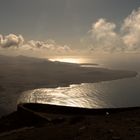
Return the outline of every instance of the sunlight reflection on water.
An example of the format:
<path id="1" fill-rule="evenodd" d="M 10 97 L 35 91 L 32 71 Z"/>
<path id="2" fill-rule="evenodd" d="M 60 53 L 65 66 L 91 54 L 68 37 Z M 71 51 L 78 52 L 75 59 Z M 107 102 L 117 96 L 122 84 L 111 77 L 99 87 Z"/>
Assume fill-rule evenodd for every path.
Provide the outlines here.
<path id="1" fill-rule="evenodd" d="M 61 87 L 53 89 L 50 88 L 50 89 L 45 88 L 37 89 L 29 91 L 24 92 L 21 97 L 19 102 L 24 102 L 29 103 L 27 102 L 34 103 L 52 104 L 58 105 L 71 106 L 87 108 L 99 108 L 106 107 L 106 106 L 105 102 L 101 99 L 100 98 L 98 91 L 98 90 L 92 86 L 92 90 L 91 92 L 91 87 L 90 89 L 89 84 L 81 84 L 79 85 L 72 85 L 68 87 Z M 93 89 L 93 88 L 95 89 L 94 91 Z M 94 92 L 94 95 L 93 93 Z"/>
<path id="2" fill-rule="evenodd" d="M 140 81 L 140 76 L 138 75 L 137 77 L 118 80 L 105 82 L 95 83 L 88 83 L 76 85 L 77 84 L 68 86 L 70 87 L 47 88 L 36 89 L 24 92 L 21 97 L 19 101 L 20 102 L 31 102 L 36 103 L 51 104 L 68 106 L 72 106 L 88 108 L 100 108 L 121 107 L 140 106 L 140 93 L 139 95 L 140 87 L 139 85 Z M 139 60 L 140 56 L 137 58 L 129 57 L 132 59 L 129 59 L 123 55 L 123 58 L 117 57 L 117 59 L 100 59 L 100 61 L 97 59 L 89 59 L 88 61 L 83 59 L 80 63 L 85 63 L 104 64 L 103 67 L 117 69 L 133 70 L 140 73 L 140 62 Z"/>
<path id="3" fill-rule="evenodd" d="M 48 88 L 44 88 L 36 89 L 24 92 L 21 96 L 19 100 L 19 103 L 34 103 L 51 104 L 67 106 L 71 106 L 87 108 L 110 108 L 125 107 L 136 106 L 140 106 L 140 101 L 139 103 L 140 97 L 140 93 L 139 95 L 140 87 L 139 89 L 140 78 L 138 75 L 137 77 L 112 81 L 96 83 L 90 83 L 70 85 L 69 87 Z"/>

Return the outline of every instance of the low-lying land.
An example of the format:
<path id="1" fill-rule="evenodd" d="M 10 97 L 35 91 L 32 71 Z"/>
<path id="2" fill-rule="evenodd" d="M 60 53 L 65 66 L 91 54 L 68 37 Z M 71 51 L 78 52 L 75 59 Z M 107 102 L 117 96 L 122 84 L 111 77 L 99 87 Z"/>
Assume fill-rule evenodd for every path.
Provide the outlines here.
<path id="1" fill-rule="evenodd" d="M 20 89 L 18 90 L 24 91 L 30 89 L 45 87 L 47 87 L 68 86 L 69 84 L 90 83 L 98 82 L 103 81 L 114 80 L 118 79 L 125 78 L 133 77 L 137 75 L 137 72 L 133 71 L 121 70 L 113 70 L 105 68 L 93 67 L 80 67 L 80 65 L 76 64 L 57 62 L 52 62 L 48 60 L 44 59 L 40 59 L 21 56 L 15 57 L 10 57 L 8 58 L 4 56 L 0 56 L 0 86 L 4 88 L 10 88 L 14 87 Z"/>

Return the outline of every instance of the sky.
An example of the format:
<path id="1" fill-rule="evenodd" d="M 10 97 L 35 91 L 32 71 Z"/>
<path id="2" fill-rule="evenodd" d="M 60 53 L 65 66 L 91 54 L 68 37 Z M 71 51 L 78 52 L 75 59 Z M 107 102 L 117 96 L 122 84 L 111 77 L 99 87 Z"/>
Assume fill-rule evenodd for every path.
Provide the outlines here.
<path id="1" fill-rule="evenodd" d="M 0 0 L 0 33 L 1 35 L 0 40 L 0 44 L 1 48 L 8 48 L 12 46 L 17 47 L 24 45 L 25 50 L 34 48 L 45 48 L 53 50 L 53 51 L 57 49 L 58 52 L 65 51 L 71 51 L 74 49 L 85 49 L 89 48 L 93 51 L 95 50 L 116 51 L 125 50 L 125 46 L 129 50 L 137 49 L 140 43 L 137 39 L 140 35 L 140 31 L 139 27 L 140 19 L 139 17 L 140 13 L 140 0 Z M 137 27 L 133 27 L 137 21 Z"/>

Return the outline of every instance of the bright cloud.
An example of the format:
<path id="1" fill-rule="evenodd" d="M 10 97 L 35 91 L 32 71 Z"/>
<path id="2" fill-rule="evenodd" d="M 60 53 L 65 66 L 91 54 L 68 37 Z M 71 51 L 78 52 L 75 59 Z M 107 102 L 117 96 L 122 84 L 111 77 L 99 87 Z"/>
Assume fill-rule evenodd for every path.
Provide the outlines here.
<path id="1" fill-rule="evenodd" d="M 26 50 L 39 51 L 44 51 L 54 53 L 62 53 L 71 51 L 71 48 L 67 45 L 63 45 L 57 44 L 54 40 L 50 40 L 50 39 L 46 41 L 37 41 L 33 40 L 25 41 L 25 39 L 20 35 L 10 34 L 6 36 L 0 35 L 0 48 L 5 49 L 9 49 L 7 48 L 14 49 L 22 51 L 20 50 L 28 51 Z"/>
<path id="2" fill-rule="evenodd" d="M 51 54 L 59 54 L 64 53 L 66 54 L 71 53 L 75 53 L 79 54 L 85 51 L 86 52 L 87 47 L 83 48 L 82 47 L 85 46 L 89 45 L 90 46 L 90 50 L 97 51 L 102 52 L 100 51 L 107 52 L 136 52 L 140 51 L 140 7 L 136 10 L 132 11 L 132 12 L 129 16 L 125 18 L 120 27 L 120 29 L 118 29 L 116 24 L 103 18 L 98 19 L 95 23 L 93 23 L 91 28 L 89 32 L 89 36 L 87 36 L 85 40 L 81 38 L 81 48 L 83 49 L 76 50 L 76 48 L 72 50 L 68 45 L 61 45 L 57 43 L 53 40 L 47 39 L 46 41 L 26 40 L 26 42 L 22 35 L 20 35 L 10 34 L 6 36 L 0 35 L 0 48 L 6 50 L 9 48 L 13 49 L 13 47 L 17 51 L 22 51 L 26 52 L 30 51 L 34 52 L 38 52 L 43 51 L 41 52 L 53 55 Z"/>
<path id="3" fill-rule="evenodd" d="M 140 47 L 140 7 L 136 12 L 135 10 L 130 14 L 132 15 L 129 15 L 124 21 L 124 25 L 123 23 L 122 29 L 125 33 L 123 37 L 123 40 L 127 47 L 128 45 L 129 49 L 134 49 L 132 48 L 139 49 Z"/>
<path id="4" fill-rule="evenodd" d="M 14 46 L 15 47 L 19 47 L 19 46 L 23 45 L 24 41 L 24 39 L 21 35 L 17 35 L 19 36 L 12 34 L 8 34 L 10 35 L 4 36 L 0 35 L 0 47 L 4 48 L 8 48 Z"/>
<path id="5" fill-rule="evenodd" d="M 96 39 L 100 41 L 101 40 L 105 38 L 106 36 L 106 35 L 112 38 L 116 37 L 116 32 L 115 34 L 114 30 L 116 27 L 117 26 L 113 23 L 108 22 L 104 19 L 99 19 L 97 22 L 92 25 L 92 29 L 91 32 L 94 39 L 95 36 Z"/>
<path id="6" fill-rule="evenodd" d="M 93 43 L 95 48 L 99 50 L 99 49 L 103 49 L 109 51 L 114 50 L 114 48 L 120 49 L 120 47 L 119 47 L 121 44 L 120 45 L 121 41 L 119 35 L 115 32 L 116 26 L 114 23 L 110 22 L 109 22 L 105 19 L 100 19 L 95 23 L 93 23 L 92 28 L 90 31 L 91 37 Z"/>
<path id="7" fill-rule="evenodd" d="M 92 27 L 90 31 L 89 30 L 90 36 L 90 43 L 92 43 L 92 48 L 95 52 L 96 50 L 111 51 L 136 51 L 140 50 L 140 7 L 137 11 L 135 10 L 126 18 L 121 26 L 120 31 L 116 32 L 116 24 L 112 22 L 107 21 L 107 19 L 102 19 L 104 18 L 99 19 L 98 21 L 92 24 Z"/>
<path id="8" fill-rule="evenodd" d="M 24 50 L 25 49 L 40 50 L 52 52 L 56 53 L 57 51 L 57 53 L 70 52 L 71 50 L 71 48 L 67 45 L 61 45 L 57 44 L 54 40 L 49 40 L 44 42 L 42 41 L 37 41 L 31 40 L 29 41 L 24 45 L 23 46 Z"/>

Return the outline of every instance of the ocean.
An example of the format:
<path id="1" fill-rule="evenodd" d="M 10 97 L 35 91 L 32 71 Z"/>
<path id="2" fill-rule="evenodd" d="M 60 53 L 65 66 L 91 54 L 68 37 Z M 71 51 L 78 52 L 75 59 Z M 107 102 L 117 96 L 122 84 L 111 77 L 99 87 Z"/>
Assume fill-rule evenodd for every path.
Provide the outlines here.
<path id="1" fill-rule="evenodd" d="M 14 90 L 15 87 L 8 89 L 11 91 L 4 92 L 0 92 L 0 116 L 2 116 L 10 113 L 16 110 L 16 104 L 20 102 L 25 102 L 23 103 L 31 102 L 35 103 L 52 104 L 68 106 L 73 106 L 87 108 L 106 108 L 129 107 L 140 106 L 140 74 L 139 76 L 140 70 L 140 56 L 139 54 L 135 54 L 131 55 L 129 54 L 123 55 L 125 54 L 121 55 L 101 57 L 95 57 L 91 56 L 87 57 L 75 57 L 71 56 L 71 57 L 64 60 L 72 60 L 72 62 L 83 63 L 85 63 L 80 66 L 102 67 L 114 69 L 130 70 L 137 71 L 138 73 L 137 77 L 121 79 L 117 80 L 109 81 L 94 83 L 89 83 L 73 84 L 68 87 L 49 88 L 33 89 L 29 91 L 26 91 L 22 93 L 20 91 L 15 93 Z M 99 64 L 97 65 L 91 65 L 92 63 L 95 64 Z M 85 65 L 85 64 L 89 64 L 90 65 Z"/>
<path id="2" fill-rule="evenodd" d="M 99 64 L 98 67 L 104 67 L 114 69 L 130 70 L 137 71 L 138 73 L 137 77 L 123 79 L 110 81 L 95 83 L 89 83 L 73 84 L 68 87 L 49 88 L 35 89 L 22 93 L 21 98 L 20 96 L 19 102 L 31 102 L 35 103 L 52 104 L 68 106 L 73 106 L 87 108 L 112 108 L 125 107 L 129 107 L 140 106 L 140 78 L 139 74 L 140 70 L 140 55 L 138 54 L 125 54 L 127 55 L 112 56 L 108 56 L 105 58 L 101 57 L 97 58 L 91 57 L 82 58 L 82 63 L 86 63 L 91 65 L 91 67 L 97 66 L 90 63 Z M 79 58 L 75 57 L 77 58 L 71 58 L 72 61 L 78 62 Z M 64 60 L 68 60 L 70 58 L 68 58 Z M 59 60 L 58 58 L 55 60 Z"/>

